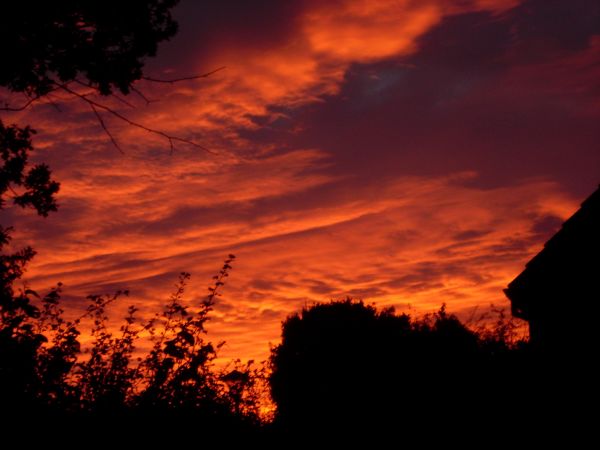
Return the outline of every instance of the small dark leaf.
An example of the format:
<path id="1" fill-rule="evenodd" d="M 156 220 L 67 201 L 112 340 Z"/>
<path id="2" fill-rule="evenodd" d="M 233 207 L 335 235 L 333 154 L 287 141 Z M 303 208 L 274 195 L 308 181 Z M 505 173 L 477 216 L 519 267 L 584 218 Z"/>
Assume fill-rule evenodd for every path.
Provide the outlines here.
<path id="1" fill-rule="evenodd" d="M 27 295 L 31 295 L 37 297 L 35 298 L 40 298 L 36 291 L 29 289 L 27 289 L 23 292 Z"/>
<path id="2" fill-rule="evenodd" d="M 169 341 L 165 344 L 164 353 L 168 355 L 179 359 L 184 358 L 185 354 L 184 350 L 180 347 L 178 347 L 175 340 L 170 340 L 172 341 Z"/>
<path id="3" fill-rule="evenodd" d="M 190 345 L 194 345 L 195 340 L 194 339 L 193 335 L 189 332 L 185 330 L 178 332 L 178 336 Z"/>

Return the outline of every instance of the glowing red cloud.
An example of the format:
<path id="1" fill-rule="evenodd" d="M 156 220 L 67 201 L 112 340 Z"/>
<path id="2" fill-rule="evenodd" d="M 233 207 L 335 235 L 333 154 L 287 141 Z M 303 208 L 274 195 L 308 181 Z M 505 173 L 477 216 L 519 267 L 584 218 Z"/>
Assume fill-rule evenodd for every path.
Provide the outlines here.
<path id="1" fill-rule="evenodd" d="M 59 116 L 46 105 L 12 118 L 38 127 L 38 159 L 49 162 L 62 184 L 59 213 L 43 221 L 26 212 L 12 212 L 17 231 L 15 246 L 31 243 L 39 252 L 27 278 L 38 291 L 62 280 L 75 309 L 84 295 L 127 288 L 149 317 L 167 297 L 179 271 L 191 271 L 190 302 L 202 297 L 223 256 L 234 252 L 238 257 L 209 327 L 211 338 L 228 341 L 223 355 L 263 359 L 268 353 L 267 343 L 278 340 L 280 320 L 306 303 L 350 295 L 409 311 L 426 312 L 447 303 L 450 310 L 465 314 L 491 303 L 506 306 L 502 290 L 560 222 L 576 209 L 578 200 L 550 177 L 532 176 L 503 184 L 486 181 L 476 164 L 439 173 L 369 173 L 370 167 L 359 163 L 341 170 L 341 158 L 329 144 L 332 132 L 320 136 L 316 145 L 285 145 L 305 133 L 307 125 L 296 112 L 349 100 L 344 112 L 386 98 L 386 82 L 402 84 L 402 76 L 379 69 L 376 64 L 391 63 L 412 70 L 407 58 L 420 54 L 422 38 L 451 17 L 473 12 L 498 21 L 520 2 L 495 0 L 461 1 L 311 1 L 295 15 L 293 31 L 260 47 L 253 42 L 222 43 L 201 58 L 188 54 L 189 67 L 203 71 L 223 65 L 228 68 L 198 82 L 164 87 L 142 85 L 148 97 L 160 101 L 130 109 L 116 101 L 99 99 L 137 122 L 200 142 L 218 153 L 218 157 L 181 143 L 171 157 L 165 140 L 103 114 L 126 154 L 121 155 L 110 145 L 88 107 L 75 99 L 63 98 L 64 113 Z M 461 122 L 469 109 L 491 113 L 499 103 L 537 96 L 572 93 L 575 113 L 597 118 L 597 98 L 589 95 L 596 78 L 583 69 L 599 58 L 597 37 L 588 48 L 548 61 L 518 63 L 478 84 L 470 71 L 440 100 L 418 97 L 404 146 L 392 142 L 388 150 L 379 144 L 365 145 L 360 156 L 384 160 L 404 151 L 412 140 L 422 139 L 422 165 L 436 167 L 453 161 L 452 150 L 429 162 L 431 148 L 486 147 L 487 140 L 474 140 L 478 131 Z M 352 67 L 373 66 L 365 72 L 382 88 L 369 95 L 347 88 Z M 455 124 L 450 131 L 432 129 L 428 117 L 445 109 L 450 111 L 443 122 Z M 376 140 L 375 118 L 358 114 L 368 139 Z M 433 69 L 431 85 L 443 84 L 445 72 Z M 343 138 L 340 146 L 351 148 L 360 135 Z M 342 128 L 353 126 L 341 113 Z M 172 67 L 164 67 L 164 76 L 178 72 Z"/>

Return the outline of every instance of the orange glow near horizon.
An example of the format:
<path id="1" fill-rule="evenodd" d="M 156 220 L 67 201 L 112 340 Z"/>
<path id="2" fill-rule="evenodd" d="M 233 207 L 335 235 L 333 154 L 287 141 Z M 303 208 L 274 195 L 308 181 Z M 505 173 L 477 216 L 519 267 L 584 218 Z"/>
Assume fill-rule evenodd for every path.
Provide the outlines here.
<path id="1" fill-rule="evenodd" d="M 29 211 L 11 210 L 9 220 L 16 227 L 14 247 L 30 244 L 39 252 L 27 273 L 27 283 L 40 292 L 61 281 L 69 307 L 82 309 L 85 295 L 130 288 L 132 296 L 113 311 L 118 316 L 132 302 L 148 317 L 166 300 L 180 271 L 193 273 L 187 299 L 192 302 L 206 295 L 206 287 L 228 253 L 238 256 L 209 325 L 209 339 L 227 341 L 220 356 L 264 360 L 279 337 L 281 320 L 308 303 L 350 296 L 416 314 L 435 311 L 443 304 L 465 318 L 492 305 L 509 308 L 502 291 L 581 201 L 562 176 L 565 161 L 557 156 L 571 145 L 582 153 L 570 173 L 585 168 L 587 180 L 598 176 L 600 163 L 590 144 L 598 134 L 592 128 L 568 129 L 572 116 L 583 125 L 597 121 L 600 111 L 595 77 L 582 70 L 598 59 L 599 37 L 594 37 L 584 49 L 554 51 L 548 61 L 525 45 L 516 48 L 509 22 L 505 39 L 484 33 L 484 25 L 496 32 L 517 13 L 517 0 L 423 1 L 349 1 L 310 2 L 279 20 L 290 24 L 265 41 L 232 36 L 216 27 L 208 48 L 173 40 L 162 53 L 181 54 L 180 61 L 159 67 L 163 77 L 227 66 L 224 70 L 196 82 L 162 86 L 140 84 L 147 96 L 158 101 L 132 109 L 107 98 L 107 104 L 139 123 L 199 142 L 218 155 L 179 143 L 171 156 L 166 141 L 107 116 L 107 123 L 125 151 L 123 156 L 110 145 L 93 115 L 75 99 L 64 98 L 62 115 L 42 103 L 27 112 L 3 117 L 4 122 L 31 123 L 39 132 L 35 139 L 36 159 L 49 163 L 61 184 L 59 212 L 41 220 Z M 461 55 L 447 56 L 455 42 L 474 44 Z M 451 21 L 481 20 L 470 29 Z"/>

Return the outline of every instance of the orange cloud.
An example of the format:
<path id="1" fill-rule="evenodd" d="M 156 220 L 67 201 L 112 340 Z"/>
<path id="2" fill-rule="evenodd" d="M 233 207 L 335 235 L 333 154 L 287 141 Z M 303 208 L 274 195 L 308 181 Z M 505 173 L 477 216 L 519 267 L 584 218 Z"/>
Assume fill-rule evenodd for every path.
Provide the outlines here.
<path id="1" fill-rule="evenodd" d="M 167 124 L 172 130 L 213 129 L 226 133 L 228 127 L 258 128 L 252 117 L 267 116 L 276 119 L 279 113 L 273 113 L 273 107 L 297 107 L 309 103 L 322 101 L 323 96 L 337 94 L 347 71 L 352 64 L 371 63 L 392 57 L 405 56 L 418 50 L 418 39 L 449 15 L 475 11 L 503 12 L 519 4 L 518 0 L 484 0 L 454 3 L 430 0 L 421 2 L 406 0 L 345 0 L 332 2 L 311 2 L 296 20 L 298 25 L 295 33 L 283 42 L 274 42 L 267 48 L 253 48 L 251 44 L 217 48 L 197 69 L 202 71 L 209 67 L 227 66 L 225 70 L 214 75 L 207 85 L 196 87 L 177 87 L 175 92 L 158 94 L 162 98 L 170 97 L 154 108 L 158 112 L 145 116 L 144 120 L 156 126 Z M 184 115 L 179 112 L 183 98 L 188 106 Z M 227 134 L 227 141 L 230 146 L 234 136 Z"/>
<path id="2" fill-rule="evenodd" d="M 406 1 L 384 1 L 378 2 L 357 1 L 353 2 L 330 2 L 321 4 L 317 9 L 306 14 L 303 29 L 312 52 L 327 59 L 347 64 L 353 62 L 368 62 L 395 55 L 410 53 L 415 50 L 415 40 L 424 32 L 440 21 L 442 13 L 438 6 L 429 2 L 417 3 Z"/>
<path id="3" fill-rule="evenodd" d="M 212 338 L 229 342 L 223 355 L 264 358 L 268 350 L 266 342 L 277 342 L 280 320 L 306 303 L 351 295 L 411 312 L 430 312 L 446 302 L 451 310 L 467 314 L 477 307 L 486 307 L 491 303 L 507 306 L 501 290 L 549 235 L 534 231 L 535 224 L 549 217 L 558 223 L 575 209 L 576 202 L 564 197 L 555 184 L 534 181 L 515 187 L 484 190 L 462 186 L 473 174 L 464 174 L 443 179 L 401 178 L 392 184 L 358 188 L 349 196 L 341 190 L 332 194 L 330 201 L 301 208 L 278 208 L 262 211 L 253 209 L 254 196 L 213 204 L 220 210 L 215 223 L 186 222 L 191 229 L 178 231 L 179 223 L 161 224 L 161 232 L 119 230 L 119 223 L 88 221 L 74 226 L 67 248 L 42 240 L 34 244 L 41 253 L 28 274 L 32 284 L 38 286 L 62 279 L 70 295 L 81 295 L 101 289 L 131 288 L 134 301 L 148 314 L 156 309 L 166 297 L 178 271 L 189 270 L 195 275 L 189 299 L 201 298 L 222 256 L 231 251 L 238 257 L 223 298 L 217 306 L 210 330 Z M 262 179 L 268 186 L 281 183 L 278 174 L 253 174 L 250 170 L 246 174 L 248 185 Z M 89 217 L 111 217 L 111 211 L 119 206 L 107 196 L 105 204 Z M 237 218 L 227 211 L 250 209 L 248 216 Z M 124 222 L 136 222 L 130 214 Z M 290 194 L 278 192 L 283 199 Z"/>
<path id="4" fill-rule="evenodd" d="M 303 124 L 296 121 L 293 112 L 308 104 L 324 103 L 341 92 L 351 66 L 393 59 L 397 61 L 419 51 L 420 38 L 450 15 L 481 11 L 500 15 L 519 3 L 510 0 L 434 1 L 351 1 L 311 2 L 296 18 L 295 32 L 265 46 L 223 44 L 197 64 L 200 70 L 226 65 L 227 69 L 199 82 L 165 87 L 143 86 L 148 96 L 159 101 L 132 110 L 114 101 L 109 105 L 141 124 L 195 140 L 220 153 L 216 157 L 182 144 L 171 157 L 164 139 L 105 116 L 126 153 L 122 156 L 110 146 L 94 118 L 77 99 L 62 99 L 65 111 L 59 119 L 44 106 L 13 118 L 32 123 L 42 132 L 36 139 L 40 160 L 49 161 L 62 185 L 59 213 L 43 221 L 19 210 L 12 215 L 17 227 L 15 247 L 30 242 L 39 252 L 27 276 L 37 290 L 62 280 L 74 309 L 81 306 L 76 299 L 87 294 L 129 288 L 143 312 L 150 316 L 167 296 L 180 270 L 193 272 L 189 298 L 191 302 L 206 295 L 206 287 L 225 254 L 234 253 L 239 256 L 209 328 L 212 339 L 228 341 L 223 356 L 263 359 L 268 353 L 267 343 L 278 341 L 280 321 L 306 303 L 349 295 L 410 311 L 433 311 L 446 301 L 450 310 L 468 314 L 473 308 L 491 303 L 508 306 L 501 291 L 543 243 L 551 229 L 575 210 L 578 202 L 564 193 L 559 183 L 531 177 L 510 186 L 477 187 L 477 171 L 430 175 L 407 175 L 357 182 L 351 174 L 333 171 L 337 161 L 328 146 L 288 148 L 252 135 L 284 123 L 282 134 L 300 135 Z M 377 156 L 376 145 L 363 151 Z M 173 77 L 172 67 L 164 72 Z"/>

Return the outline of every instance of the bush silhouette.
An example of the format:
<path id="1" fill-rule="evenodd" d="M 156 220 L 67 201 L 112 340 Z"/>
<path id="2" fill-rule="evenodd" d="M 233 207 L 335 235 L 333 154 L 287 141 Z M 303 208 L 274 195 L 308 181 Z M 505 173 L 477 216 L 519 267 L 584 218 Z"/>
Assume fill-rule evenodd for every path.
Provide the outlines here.
<path id="1" fill-rule="evenodd" d="M 66 320 L 60 304 L 61 286 L 57 287 L 41 298 L 33 290 L 24 290 L 3 299 L 0 309 L 0 405 L 3 415 L 18 417 L 22 414 L 43 419 L 44 424 L 53 419 L 79 421 L 79 427 L 98 427 L 98 421 L 110 427 L 112 436 L 122 427 L 129 427 L 133 423 L 157 424 L 166 435 L 169 426 L 193 420 L 202 429 L 235 431 L 244 434 L 252 432 L 259 425 L 258 407 L 260 370 L 249 364 L 234 363 L 232 367 L 218 369 L 213 364 L 219 346 L 207 341 L 205 324 L 227 276 L 234 256 L 230 255 L 218 274 L 206 300 L 195 306 L 186 305 L 183 298 L 189 274 L 182 272 L 175 291 L 163 311 L 144 323 L 138 323 L 136 308 L 130 307 L 118 333 L 108 327 L 108 306 L 129 293 L 121 291 L 109 296 L 89 295 L 90 305 L 78 319 Z M 88 352 L 82 353 L 81 330 L 86 321 L 91 321 Z M 149 337 L 153 345 L 145 355 L 135 348 L 145 336 Z"/>
<path id="2" fill-rule="evenodd" d="M 277 406 L 277 426 L 288 432 L 301 430 L 358 433 L 394 427 L 437 426 L 445 425 L 459 427 L 482 425 L 482 421 L 501 417 L 513 406 L 505 404 L 503 396 L 514 393 L 514 386 L 505 375 L 518 366 L 518 362 L 527 350 L 525 343 L 510 341 L 502 327 L 497 326 L 495 331 L 471 330 L 442 307 L 437 313 L 418 319 L 386 309 L 378 311 L 375 307 L 350 299 L 328 303 L 319 303 L 303 309 L 301 313 L 292 315 L 283 323 L 282 343 L 271 351 L 272 374 L 270 378 L 272 397 Z"/>

